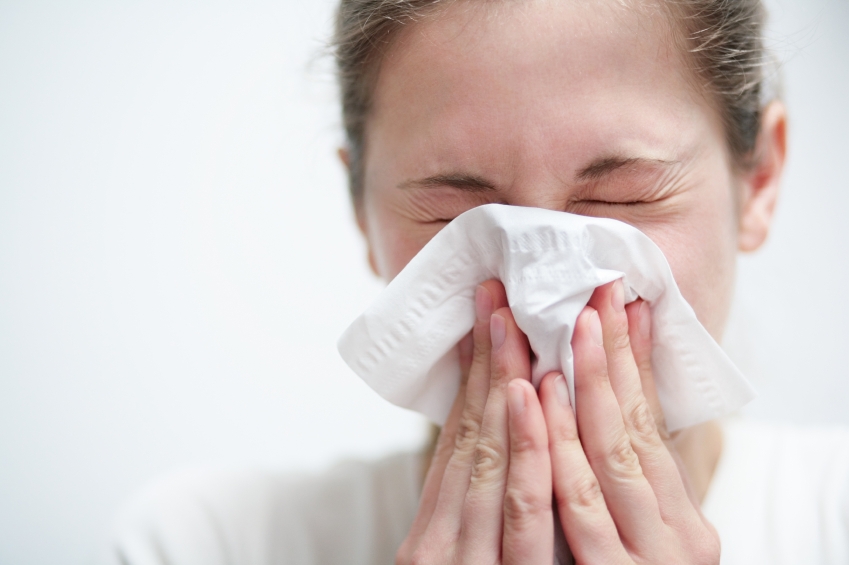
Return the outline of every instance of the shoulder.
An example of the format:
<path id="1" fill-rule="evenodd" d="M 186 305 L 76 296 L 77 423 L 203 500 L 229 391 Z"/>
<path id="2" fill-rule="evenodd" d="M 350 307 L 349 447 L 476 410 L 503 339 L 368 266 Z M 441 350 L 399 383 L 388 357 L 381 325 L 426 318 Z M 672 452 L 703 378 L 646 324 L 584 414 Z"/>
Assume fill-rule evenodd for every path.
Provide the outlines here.
<path id="1" fill-rule="evenodd" d="M 849 429 L 837 427 L 801 427 L 743 421 L 728 422 L 723 426 L 724 438 L 723 454 L 704 505 L 705 513 L 718 529 L 723 543 L 724 563 L 849 563 Z"/>
<path id="2" fill-rule="evenodd" d="M 401 454 L 373 462 L 349 461 L 316 475 L 258 472 L 185 471 L 159 480 L 135 497 L 122 512 L 117 520 L 110 551 L 112 562 L 133 565 L 194 565 L 292 563 L 390 563 L 414 516 L 419 494 L 421 459 L 418 454 Z"/>

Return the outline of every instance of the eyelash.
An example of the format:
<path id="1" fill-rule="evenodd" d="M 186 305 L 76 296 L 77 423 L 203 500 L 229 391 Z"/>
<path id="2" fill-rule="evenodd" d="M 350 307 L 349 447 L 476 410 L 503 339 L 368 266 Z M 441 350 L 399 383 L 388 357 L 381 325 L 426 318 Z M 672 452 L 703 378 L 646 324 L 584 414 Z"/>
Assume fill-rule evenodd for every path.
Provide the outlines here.
<path id="1" fill-rule="evenodd" d="M 599 200 L 580 200 L 572 203 L 572 210 L 576 210 L 579 211 L 582 207 L 595 208 L 601 207 L 606 208 L 611 208 L 615 207 L 624 208 L 634 208 L 650 204 L 650 201 L 642 200 L 620 202 Z"/>
<path id="2" fill-rule="evenodd" d="M 615 202 L 600 200 L 580 200 L 573 202 L 573 205 L 590 205 L 613 206 L 618 206 L 633 207 L 641 205 L 649 204 L 650 202 L 642 200 L 619 202 Z M 447 224 L 452 222 L 454 218 L 435 218 L 435 219 L 428 221 L 429 224 Z"/>
<path id="3" fill-rule="evenodd" d="M 636 201 L 615 202 L 599 200 L 582 200 L 575 203 L 582 204 L 580 203 L 589 204 L 596 204 L 614 206 L 634 206 L 648 203 L 649 202 L 640 200 Z"/>

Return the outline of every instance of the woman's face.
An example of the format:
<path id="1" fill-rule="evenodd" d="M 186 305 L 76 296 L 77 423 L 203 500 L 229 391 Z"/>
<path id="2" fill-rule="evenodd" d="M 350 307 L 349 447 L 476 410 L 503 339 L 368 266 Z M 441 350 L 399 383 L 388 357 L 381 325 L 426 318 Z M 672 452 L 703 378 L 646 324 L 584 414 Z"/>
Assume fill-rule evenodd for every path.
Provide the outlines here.
<path id="1" fill-rule="evenodd" d="M 380 276 L 391 280 L 430 239 L 454 217 L 480 204 L 493 203 L 535 207 L 620 220 L 641 229 L 664 251 L 683 294 L 708 330 L 719 340 L 731 300 L 739 224 L 737 185 L 718 115 L 698 92 L 693 77 L 672 40 L 669 19 L 659 10 L 638 12 L 619 3 L 534 0 L 519 2 L 453 2 L 439 17 L 407 27 L 385 58 L 375 88 L 373 112 L 367 125 L 363 198 L 357 214 L 368 241 L 372 265 Z"/>

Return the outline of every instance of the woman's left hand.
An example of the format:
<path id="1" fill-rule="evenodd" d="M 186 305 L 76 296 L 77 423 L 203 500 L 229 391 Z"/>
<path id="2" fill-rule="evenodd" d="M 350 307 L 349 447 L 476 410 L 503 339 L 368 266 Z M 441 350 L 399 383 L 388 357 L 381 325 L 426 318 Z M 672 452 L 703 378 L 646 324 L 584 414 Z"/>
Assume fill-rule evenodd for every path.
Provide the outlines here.
<path id="1" fill-rule="evenodd" d="M 577 419 L 569 401 L 565 377 L 551 373 L 544 378 L 538 394 L 548 433 L 555 496 L 564 533 L 577 564 L 719 564 L 720 544 L 716 531 L 701 514 L 698 501 L 689 492 L 666 433 L 651 370 L 651 327 L 649 306 L 640 300 L 625 307 L 622 281 L 617 281 L 598 288 L 577 321 L 573 341 Z"/>

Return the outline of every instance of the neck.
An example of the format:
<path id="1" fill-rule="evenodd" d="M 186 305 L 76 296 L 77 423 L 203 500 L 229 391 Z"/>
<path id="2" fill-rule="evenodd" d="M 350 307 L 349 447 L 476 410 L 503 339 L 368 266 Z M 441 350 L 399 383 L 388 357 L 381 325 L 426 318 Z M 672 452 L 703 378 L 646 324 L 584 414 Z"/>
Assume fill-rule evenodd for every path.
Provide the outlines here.
<path id="1" fill-rule="evenodd" d="M 703 502 L 709 488 L 722 452 L 722 431 L 720 426 L 715 420 L 704 423 L 675 433 L 671 442 L 679 457 L 679 462 L 685 473 L 685 480 L 691 492 L 699 502 Z"/>

